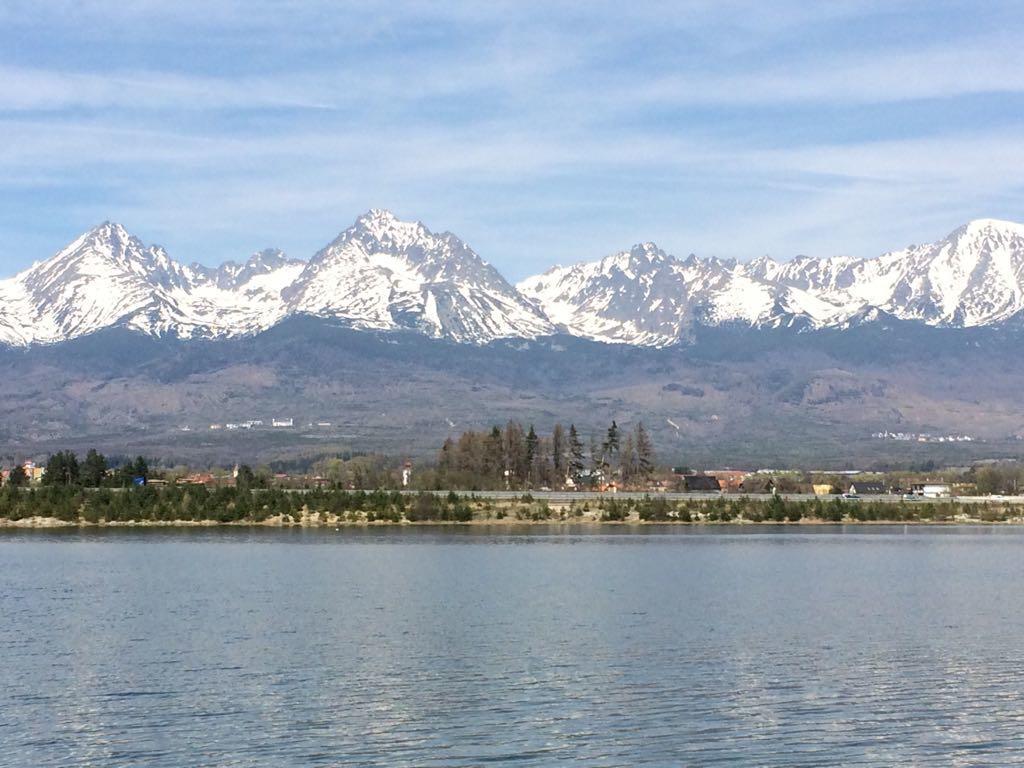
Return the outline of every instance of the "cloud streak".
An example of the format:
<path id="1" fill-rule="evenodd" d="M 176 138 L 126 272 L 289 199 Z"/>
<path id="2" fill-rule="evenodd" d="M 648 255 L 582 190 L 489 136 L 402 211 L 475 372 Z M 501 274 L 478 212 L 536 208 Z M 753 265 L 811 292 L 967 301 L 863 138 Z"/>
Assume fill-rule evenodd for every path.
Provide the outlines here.
<path id="1" fill-rule="evenodd" d="M 305 256 L 367 206 L 387 206 L 465 235 L 480 252 L 516 279 L 553 261 L 590 258 L 640 239 L 659 239 L 669 250 L 735 256 L 852 251 L 867 256 L 906 238 L 939 237 L 969 215 L 1021 217 L 1021 108 L 1024 104 L 1024 56 L 1016 44 L 1024 25 L 1012 4 L 993 4 L 986 14 L 955 3 L 634 3 L 521 3 L 309 3 L 288 10 L 269 2 L 201 4 L 6 3 L 0 11 L 0 43 L 9 53 L 0 69 L 0 259 L 10 272 L 50 252 L 97 219 L 118 218 L 150 239 L 162 239 L 181 258 L 215 262 L 272 242 Z"/>

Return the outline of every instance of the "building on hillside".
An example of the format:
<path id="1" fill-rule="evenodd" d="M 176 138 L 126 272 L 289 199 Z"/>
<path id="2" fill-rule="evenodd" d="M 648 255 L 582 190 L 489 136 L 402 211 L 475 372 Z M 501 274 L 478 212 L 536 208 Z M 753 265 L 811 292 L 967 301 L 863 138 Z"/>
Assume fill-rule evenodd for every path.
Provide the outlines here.
<path id="1" fill-rule="evenodd" d="M 884 483 L 880 481 L 853 481 L 849 488 L 849 493 L 857 495 L 883 495 L 888 492 Z"/>
<path id="2" fill-rule="evenodd" d="M 718 480 L 720 488 L 723 492 L 739 492 L 742 488 L 743 481 L 748 476 L 749 472 L 742 470 L 737 470 L 728 469 L 724 470 L 709 470 L 703 473 Z"/>
<path id="3" fill-rule="evenodd" d="M 684 475 L 682 479 L 683 490 L 687 492 L 721 492 L 722 488 L 717 478 L 709 475 Z"/>
<path id="4" fill-rule="evenodd" d="M 833 493 L 833 486 L 828 483 L 820 483 L 818 484 L 813 484 L 812 489 L 815 495 L 819 496 L 832 495 Z"/>
<path id="5" fill-rule="evenodd" d="M 288 418 L 286 419 L 273 419 L 271 423 L 271 427 L 285 427 L 289 428 L 294 426 L 294 422 L 293 418 Z"/>

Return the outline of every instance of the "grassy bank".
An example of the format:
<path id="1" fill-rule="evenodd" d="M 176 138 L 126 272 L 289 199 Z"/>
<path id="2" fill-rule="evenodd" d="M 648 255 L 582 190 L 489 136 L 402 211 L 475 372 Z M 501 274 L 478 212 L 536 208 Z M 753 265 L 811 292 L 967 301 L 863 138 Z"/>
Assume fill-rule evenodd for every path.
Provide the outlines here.
<path id="1" fill-rule="evenodd" d="M 848 501 L 837 498 L 822 500 L 753 499 L 741 496 L 725 496 L 714 499 L 671 500 L 656 496 L 639 499 L 606 498 L 555 504 L 525 496 L 507 500 L 483 499 L 465 493 L 404 495 L 393 491 L 359 492 L 320 489 L 306 493 L 238 488 L 208 489 L 202 486 L 137 487 L 123 490 L 53 487 L 29 489 L 7 488 L 0 494 L 0 525 L 27 527 L 66 525 L 343 525 L 441 523 L 671 523 L 680 524 L 838 522 L 949 523 L 955 522 L 1024 523 L 1024 508 L 996 500 L 989 504 Z"/>

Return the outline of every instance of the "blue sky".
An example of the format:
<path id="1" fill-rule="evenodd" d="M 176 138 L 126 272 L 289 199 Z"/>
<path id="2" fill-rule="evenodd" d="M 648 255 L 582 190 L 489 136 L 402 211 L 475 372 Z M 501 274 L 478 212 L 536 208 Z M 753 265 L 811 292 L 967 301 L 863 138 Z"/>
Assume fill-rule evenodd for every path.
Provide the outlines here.
<path id="1" fill-rule="evenodd" d="M 213 264 L 273 245 L 305 259 L 372 206 L 458 234 L 513 280 L 558 264 L 590 259 L 651 239 L 673 254 L 734 257 L 854 254 L 864 256 L 940 237 L 972 217 L 1024 218 L 1024 5 L 1019 2 L 639 2 L 305 2 L 0 1 L 0 274 L 7 275 L 49 255 L 82 231 L 106 219 L 117 220 L 147 243 L 161 243 L 178 260 Z"/>

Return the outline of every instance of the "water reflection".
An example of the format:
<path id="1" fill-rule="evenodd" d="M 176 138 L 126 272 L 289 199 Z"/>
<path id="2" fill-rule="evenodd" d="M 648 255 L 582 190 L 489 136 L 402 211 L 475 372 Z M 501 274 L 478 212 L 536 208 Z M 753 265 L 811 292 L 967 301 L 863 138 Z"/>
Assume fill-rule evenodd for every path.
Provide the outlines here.
<path id="1" fill-rule="evenodd" d="M 0 534 L 0 645 L 6 652 L 0 671 L 0 764 L 21 766 L 344 765 L 773 765 L 1014 764 L 1024 762 L 1018 738 L 1024 713 L 1019 674 L 1024 637 L 1024 530 L 1006 527 L 801 526 L 497 528 L 434 529 L 22 531 Z"/>

